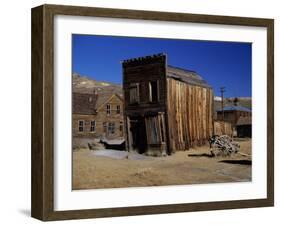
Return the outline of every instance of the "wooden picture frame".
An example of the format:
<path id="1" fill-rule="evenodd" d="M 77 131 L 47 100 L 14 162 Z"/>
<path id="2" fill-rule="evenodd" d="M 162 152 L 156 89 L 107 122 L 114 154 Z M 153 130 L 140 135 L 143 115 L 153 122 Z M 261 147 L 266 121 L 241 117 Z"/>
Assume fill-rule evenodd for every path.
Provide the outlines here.
<path id="1" fill-rule="evenodd" d="M 90 218 L 153 214 L 184 212 L 242 208 L 274 206 L 274 20 L 270 19 L 218 16 L 177 13 L 160 12 L 117 9 L 84 7 L 53 5 L 43 5 L 32 9 L 32 118 L 32 191 L 31 213 L 32 217 L 45 221 L 58 220 Z M 65 211 L 54 211 L 54 142 L 53 138 L 54 128 L 54 52 L 54 15 L 65 15 L 94 17 L 134 19 L 160 21 L 199 23 L 225 25 L 233 25 L 263 27 L 267 29 L 267 198 L 261 199 L 193 203 L 185 203 L 162 205 L 144 206 L 113 208 L 87 209 L 81 209 Z"/>

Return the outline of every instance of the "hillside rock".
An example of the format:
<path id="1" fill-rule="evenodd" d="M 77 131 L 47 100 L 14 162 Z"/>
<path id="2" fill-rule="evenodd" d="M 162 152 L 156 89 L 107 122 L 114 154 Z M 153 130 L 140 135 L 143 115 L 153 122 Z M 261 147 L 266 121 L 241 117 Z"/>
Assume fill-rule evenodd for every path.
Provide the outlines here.
<path id="1" fill-rule="evenodd" d="M 73 92 L 86 93 L 92 93 L 95 91 L 99 93 L 100 94 L 111 94 L 115 93 L 121 96 L 122 96 L 122 87 L 121 85 L 108 82 L 101 81 L 97 81 L 86 76 L 82 76 L 76 73 L 75 72 L 72 76 L 72 80 Z"/>

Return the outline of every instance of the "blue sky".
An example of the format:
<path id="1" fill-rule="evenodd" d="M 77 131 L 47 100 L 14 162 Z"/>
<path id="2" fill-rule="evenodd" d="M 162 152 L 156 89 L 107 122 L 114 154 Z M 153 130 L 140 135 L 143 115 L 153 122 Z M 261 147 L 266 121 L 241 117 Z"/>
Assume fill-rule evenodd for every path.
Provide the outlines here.
<path id="1" fill-rule="evenodd" d="M 212 86 L 216 96 L 220 95 L 219 88 L 222 86 L 226 87 L 225 97 L 244 96 L 251 96 L 252 68 L 252 48 L 251 43 L 223 42 L 211 41 L 203 41 L 149 38 L 121 37 L 109 36 L 81 35 L 72 34 L 72 71 L 100 81 L 107 81 L 115 83 L 122 84 L 122 67 L 120 62 L 126 59 L 160 53 L 166 53 L 168 56 L 168 64 L 174 66 L 196 71 L 200 75 Z"/>

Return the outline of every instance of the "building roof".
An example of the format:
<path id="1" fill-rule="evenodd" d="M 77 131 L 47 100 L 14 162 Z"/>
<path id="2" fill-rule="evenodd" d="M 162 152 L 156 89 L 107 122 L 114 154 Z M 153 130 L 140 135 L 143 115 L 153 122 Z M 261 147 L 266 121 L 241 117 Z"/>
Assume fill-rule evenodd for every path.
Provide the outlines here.
<path id="1" fill-rule="evenodd" d="M 168 78 L 172 78 L 189 84 L 194 85 L 202 86 L 207 88 L 211 88 L 211 86 L 198 74 L 194 71 L 189 70 L 176 67 L 172 66 L 168 65 L 170 66 L 167 66 L 167 76 Z"/>
<path id="2" fill-rule="evenodd" d="M 121 102 L 123 102 L 123 98 L 119 95 L 115 93 L 111 94 L 113 93 L 106 93 L 105 95 L 105 93 L 102 95 L 98 95 L 96 106 L 96 110 L 98 111 L 102 106 L 108 102 L 115 96 L 121 100 Z"/>
<path id="3" fill-rule="evenodd" d="M 161 61 L 165 62 L 167 57 L 165 53 L 158 53 L 160 54 L 156 54 L 144 56 L 140 57 L 132 58 L 121 61 L 123 66 L 138 66 L 138 65 L 150 63 L 154 62 L 158 61 L 157 62 Z"/>
<path id="4" fill-rule="evenodd" d="M 92 114 L 96 114 L 98 109 L 104 104 L 108 102 L 113 96 L 117 96 L 122 102 L 122 97 L 119 95 L 115 93 L 105 92 L 101 94 L 80 93 L 79 93 L 75 92 L 73 93 L 72 102 L 72 110 L 74 114 L 85 114 L 87 115 Z"/>
<path id="5" fill-rule="evenodd" d="M 85 114 L 87 115 L 96 113 L 96 105 L 97 99 L 95 94 L 83 93 L 73 93 L 72 96 L 72 112 L 78 114 Z"/>
<path id="6" fill-rule="evenodd" d="M 224 111 L 238 111 L 251 112 L 251 109 L 241 106 L 237 106 L 231 105 L 233 106 L 226 106 L 224 107 Z M 223 110 L 219 109 L 218 108 L 217 112 L 221 112 Z"/>
<path id="7" fill-rule="evenodd" d="M 101 141 L 110 145 L 120 145 L 124 143 L 125 141 L 125 139 L 121 138 L 123 139 L 111 139 L 109 140 L 105 138 L 104 138 L 102 139 L 101 140 Z"/>
<path id="8" fill-rule="evenodd" d="M 97 109 L 98 109 L 110 99 L 113 94 L 114 96 L 114 94 L 109 92 L 105 92 L 103 93 L 98 95 L 97 99 L 96 108 Z"/>
<path id="9" fill-rule="evenodd" d="M 240 116 L 236 124 L 236 125 L 240 126 L 241 125 L 251 125 L 252 124 L 252 120 L 251 116 Z"/>
<path id="10" fill-rule="evenodd" d="M 197 72 L 190 70 L 180 68 L 172 66 L 168 65 L 170 66 L 167 66 L 167 77 L 175 79 L 189 84 L 201 86 L 209 88 L 211 88 L 211 87 Z M 133 58 L 122 61 L 123 66 L 138 66 L 144 64 L 148 64 L 154 62 L 159 62 L 163 61 L 165 64 L 166 58 L 167 60 L 167 55 L 163 53 L 159 53 L 161 54 L 155 54 L 141 57 Z"/>

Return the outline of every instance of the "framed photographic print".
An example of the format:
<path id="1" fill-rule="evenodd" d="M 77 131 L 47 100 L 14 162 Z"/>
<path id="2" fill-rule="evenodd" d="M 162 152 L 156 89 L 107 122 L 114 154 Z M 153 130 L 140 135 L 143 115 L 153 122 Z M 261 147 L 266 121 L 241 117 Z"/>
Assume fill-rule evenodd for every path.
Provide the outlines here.
<path id="1" fill-rule="evenodd" d="M 107 217 L 242 208 L 274 206 L 274 21 L 269 19 L 203 15 L 54 5 L 43 5 L 32 9 L 32 216 L 45 221 L 56 220 Z"/>

